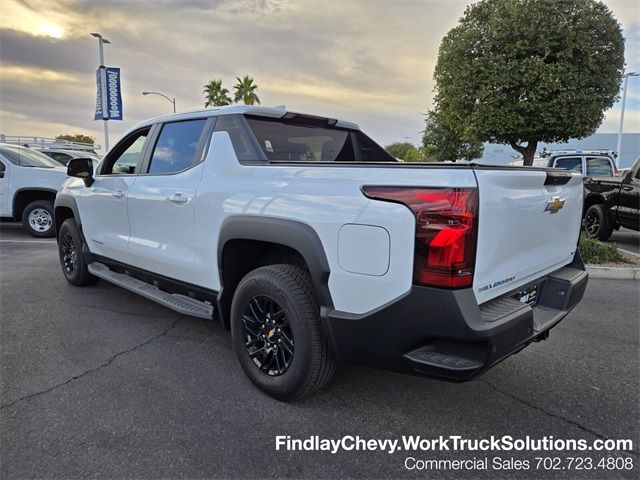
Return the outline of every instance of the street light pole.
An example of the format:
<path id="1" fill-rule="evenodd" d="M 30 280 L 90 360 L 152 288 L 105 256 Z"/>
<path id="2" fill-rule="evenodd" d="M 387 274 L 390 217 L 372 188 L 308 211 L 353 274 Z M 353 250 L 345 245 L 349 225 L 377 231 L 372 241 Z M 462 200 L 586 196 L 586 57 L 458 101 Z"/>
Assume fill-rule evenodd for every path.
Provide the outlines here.
<path id="1" fill-rule="evenodd" d="M 619 162 L 621 155 L 622 138 L 624 117 L 627 91 L 629 77 L 634 76 L 639 76 L 640 74 L 633 72 L 629 72 L 624 75 L 623 94 L 622 98 L 620 118 L 618 134 L 617 143 L 617 156 L 615 160 L 616 164 L 616 167 L 619 167 Z"/>
<path id="2" fill-rule="evenodd" d="M 106 68 L 104 60 L 104 51 L 103 44 L 110 44 L 111 42 L 98 33 L 91 33 L 91 35 L 97 38 L 99 43 L 99 62 L 101 89 L 102 94 L 101 95 L 102 111 L 104 127 L 105 144 L 105 154 L 109 149 L 108 119 L 107 113 L 108 109 L 106 76 Z"/>
<path id="3" fill-rule="evenodd" d="M 158 92 L 145 91 L 141 93 L 143 94 L 141 95 L 158 95 L 166 99 L 173 104 L 173 112 L 175 115 L 176 111 L 176 103 L 175 98 L 171 98 L 163 94 Z"/>

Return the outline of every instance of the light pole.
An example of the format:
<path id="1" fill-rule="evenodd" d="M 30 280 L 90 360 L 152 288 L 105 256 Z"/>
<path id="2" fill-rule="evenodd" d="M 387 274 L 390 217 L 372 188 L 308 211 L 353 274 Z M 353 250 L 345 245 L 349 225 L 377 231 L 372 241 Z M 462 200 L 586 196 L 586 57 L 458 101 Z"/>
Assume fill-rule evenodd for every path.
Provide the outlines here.
<path id="1" fill-rule="evenodd" d="M 91 33 L 92 36 L 98 38 L 99 46 L 99 64 L 101 88 L 101 92 L 102 113 L 104 125 L 105 147 L 105 154 L 109 149 L 108 122 L 108 116 L 107 112 L 108 110 L 107 95 L 106 72 L 106 68 L 104 60 L 104 50 L 103 45 L 112 43 L 99 33 Z"/>
<path id="2" fill-rule="evenodd" d="M 619 162 L 621 155 L 622 137 L 624 117 L 625 108 L 627 91 L 628 85 L 628 81 L 629 77 L 634 76 L 640 76 L 640 74 L 633 72 L 629 72 L 624 74 L 623 94 L 622 98 L 620 119 L 619 126 L 617 142 L 617 156 L 615 160 L 616 164 L 616 167 L 619 167 Z"/>
<path id="3" fill-rule="evenodd" d="M 176 111 L 176 105 L 175 98 L 171 98 L 161 93 L 155 92 L 146 91 L 142 92 L 142 95 L 158 95 L 166 99 L 173 104 L 173 112 L 175 115 Z"/>

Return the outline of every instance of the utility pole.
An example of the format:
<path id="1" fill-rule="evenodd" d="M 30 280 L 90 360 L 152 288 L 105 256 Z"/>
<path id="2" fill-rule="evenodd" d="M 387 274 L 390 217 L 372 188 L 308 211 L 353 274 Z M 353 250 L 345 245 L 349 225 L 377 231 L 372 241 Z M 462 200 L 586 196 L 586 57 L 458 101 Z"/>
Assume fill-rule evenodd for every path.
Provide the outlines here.
<path id="1" fill-rule="evenodd" d="M 110 44 L 111 42 L 98 33 L 91 33 L 92 36 L 98 38 L 99 46 L 99 66 L 100 74 L 101 94 L 102 112 L 104 127 L 104 135 L 105 139 L 104 143 L 105 147 L 104 154 L 109 150 L 108 117 L 108 104 L 107 91 L 106 68 L 104 58 L 104 44 Z"/>
<path id="2" fill-rule="evenodd" d="M 618 134 L 617 143 L 617 157 L 615 158 L 616 168 L 619 168 L 619 163 L 621 155 L 622 138 L 624 117 L 628 84 L 629 77 L 634 76 L 639 76 L 640 74 L 633 72 L 629 72 L 624 74 L 623 94 L 622 98 L 620 118 Z"/>

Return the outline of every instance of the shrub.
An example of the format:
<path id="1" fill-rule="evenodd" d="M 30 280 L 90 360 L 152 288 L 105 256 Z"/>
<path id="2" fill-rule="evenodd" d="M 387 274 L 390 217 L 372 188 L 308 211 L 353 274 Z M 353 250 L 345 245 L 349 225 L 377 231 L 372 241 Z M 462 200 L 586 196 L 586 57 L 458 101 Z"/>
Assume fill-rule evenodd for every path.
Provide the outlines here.
<path id="1" fill-rule="evenodd" d="M 620 253 L 616 246 L 611 244 L 606 244 L 595 239 L 585 238 L 581 238 L 579 242 L 579 249 L 585 264 L 625 263 L 631 263 L 624 255 Z"/>

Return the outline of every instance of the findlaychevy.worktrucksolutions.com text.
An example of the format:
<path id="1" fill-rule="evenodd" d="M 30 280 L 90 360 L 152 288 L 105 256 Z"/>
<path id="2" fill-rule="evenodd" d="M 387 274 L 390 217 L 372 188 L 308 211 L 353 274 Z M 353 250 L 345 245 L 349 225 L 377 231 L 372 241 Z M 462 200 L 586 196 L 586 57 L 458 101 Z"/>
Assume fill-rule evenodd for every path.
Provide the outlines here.
<path id="1" fill-rule="evenodd" d="M 481 452 L 540 451 L 575 451 L 579 452 L 594 451 L 633 451 L 633 441 L 628 439 L 572 439 L 556 438 L 552 436 L 515 438 L 509 435 L 470 439 L 458 435 L 442 436 L 434 438 L 426 438 L 419 436 L 402 436 L 398 438 L 377 439 L 348 435 L 337 438 L 323 438 L 319 436 L 310 436 L 306 438 L 294 438 L 288 435 L 280 435 L 275 437 L 275 449 L 290 451 L 315 451 L 328 452 L 335 454 L 341 451 L 380 451 L 392 454 L 398 451 L 420 451 L 424 452 L 455 451 Z"/>

